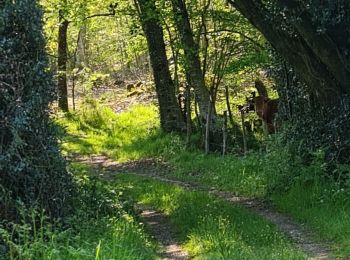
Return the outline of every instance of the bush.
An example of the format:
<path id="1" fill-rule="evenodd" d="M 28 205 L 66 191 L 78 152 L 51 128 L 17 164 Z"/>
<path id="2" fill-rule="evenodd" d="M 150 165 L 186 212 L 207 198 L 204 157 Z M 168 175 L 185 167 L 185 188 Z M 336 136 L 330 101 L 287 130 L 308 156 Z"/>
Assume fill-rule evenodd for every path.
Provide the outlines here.
<path id="1" fill-rule="evenodd" d="M 25 206 L 43 208 L 50 217 L 56 218 L 65 215 L 70 208 L 69 203 L 73 187 L 71 177 L 65 170 L 65 164 L 60 156 L 54 128 L 50 121 L 48 107 L 55 97 L 55 88 L 52 76 L 48 71 L 45 49 L 45 43 L 42 33 L 42 15 L 35 0 L 9 1 L 5 0 L 0 3 L 0 33 L 1 37 L 0 48 L 0 107 L 0 196 L 7 199 L 0 201 L 0 218 L 15 218 L 19 215 L 14 206 L 14 201 L 22 201 Z"/>

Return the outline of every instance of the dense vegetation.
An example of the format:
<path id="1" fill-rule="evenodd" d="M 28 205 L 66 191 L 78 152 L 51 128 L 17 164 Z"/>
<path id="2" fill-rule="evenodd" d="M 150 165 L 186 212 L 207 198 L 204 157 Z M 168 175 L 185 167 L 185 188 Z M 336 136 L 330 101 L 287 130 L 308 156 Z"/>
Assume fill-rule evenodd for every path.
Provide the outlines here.
<path id="1" fill-rule="evenodd" d="M 121 171 L 116 175 L 93 161 L 96 156 L 120 165 L 132 162 L 155 162 L 152 174 L 193 183 L 206 189 L 225 191 L 255 200 L 268 201 L 273 208 L 308 226 L 318 241 L 328 240 L 334 256 L 345 259 L 350 256 L 350 238 L 349 93 L 349 29 L 350 5 L 347 1 L 255 0 L 133 0 L 110 1 L 52 0 L 4 0 L 0 5 L 0 258 L 25 259 L 157 259 L 160 248 L 143 224 L 135 205 L 139 203 L 153 207 L 168 217 L 177 232 L 177 239 L 192 257 L 200 259 L 306 259 L 306 255 L 294 247 L 292 242 L 273 225 L 250 211 L 228 203 L 203 191 L 192 191 Z"/>
<path id="2" fill-rule="evenodd" d="M 66 215 L 70 210 L 70 199 L 74 186 L 70 176 L 65 169 L 65 163 L 60 155 L 53 125 L 49 120 L 49 104 L 55 99 L 55 88 L 53 83 L 52 74 L 47 71 L 48 60 L 45 51 L 45 43 L 42 31 L 42 14 L 34 0 L 13 2 L 7 1 L 1 4 L 0 15 L 0 33 L 1 37 L 0 48 L 0 131 L 0 172 L 1 176 L 0 183 L 0 217 L 9 220 L 18 218 L 19 213 L 16 209 L 16 203 L 23 203 L 25 207 L 43 209 L 49 217 L 57 218 Z"/>

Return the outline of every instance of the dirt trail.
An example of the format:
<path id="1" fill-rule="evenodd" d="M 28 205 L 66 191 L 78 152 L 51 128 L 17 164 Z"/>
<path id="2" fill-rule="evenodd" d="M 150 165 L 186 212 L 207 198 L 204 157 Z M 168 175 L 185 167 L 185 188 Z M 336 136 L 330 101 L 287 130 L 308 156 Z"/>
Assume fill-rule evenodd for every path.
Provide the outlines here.
<path id="1" fill-rule="evenodd" d="M 79 161 L 86 163 L 104 170 L 103 172 L 100 172 L 100 177 L 108 179 L 114 179 L 114 174 L 123 173 L 133 174 L 139 176 L 149 177 L 159 181 L 174 184 L 192 190 L 203 191 L 208 192 L 229 202 L 235 204 L 237 204 L 252 211 L 276 225 L 278 229 L 287 235 L 292 240 L 294 244 L 308 255 L 310 259 L 334 259 L 331 255 L 331 251 L 329 245 L 326 243 L 317 242 L 313 239 L 314 235 L 311 231 L 297 223 L 290 218 L 278 212 L 267 202 L 260 200 L 241 197 L 229 192 L 224 192 L 191 183 L 175 180 L 165 177 L 171 170 L 170 166 L 160 160 L 152 159 L 141 160 L 124 163 L 118 163 L 111 160 L 104 156 L 93 156 L 93 157 L 82 159 Z M 164 245 L 167 247 L 167 243 L 165 238 L 155 236 L 160 241 L 165 241 Z M 146 211 L 146 214 L 154 215 L 155 218 L 159 213 Z M 186 258 L 173 258 L 169 257 L 169 259 L 188 259 Z M 171 250 L 169 247 L 169 253 Z M 175 251 L 177 250 L 175 246 Z"/>
<path id="2" fill-rule="evenodd" d="M 140 205 L 136 206 L 141 210 L 141 216 L 147 227 L 149 228 L 150 232 L 158 242 L 162 245 L 162 249 L 160 257 L 163 259 L 184 260 L 189 258 L 188 254 L 179 246 L 176 240 L 174 235 L 172 226 L 168 218 L 163 214 L 148 207 L 144 205 Z"/>

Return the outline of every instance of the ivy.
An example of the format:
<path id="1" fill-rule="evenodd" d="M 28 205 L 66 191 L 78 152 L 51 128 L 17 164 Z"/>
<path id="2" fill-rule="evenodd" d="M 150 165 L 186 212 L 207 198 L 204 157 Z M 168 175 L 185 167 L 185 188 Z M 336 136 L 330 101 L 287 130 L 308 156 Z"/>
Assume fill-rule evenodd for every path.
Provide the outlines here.
<path id="1" fill-rule="evenodd" d="M 8 200 L 0 202 L 0 218 L 12 219 L 16 217 L 16 211 L 13 207 L 15 201 L 22 201 L 25 205 L 33 207 L 38 206 L 44 208 L 51 217 L 59 217 L 65 214 L 69 209 L 69 202 L 73 188 L 70 175 L 66 172 L 64 160 L 60 156 L 54 127 L 50 121 L 48 107 L 55 98 L 55 85 L 51 74 L 48 70 L 48 62 L 45 51 L 45 43 L 42 33 L 41 12 L 37 5 L 35 0 L 24 0 L 20 1 L 5 1 L 0 10 L 1 23 L 0 32 L 0 151 L 0 186 L 2 193 L 6 193 Z"/>

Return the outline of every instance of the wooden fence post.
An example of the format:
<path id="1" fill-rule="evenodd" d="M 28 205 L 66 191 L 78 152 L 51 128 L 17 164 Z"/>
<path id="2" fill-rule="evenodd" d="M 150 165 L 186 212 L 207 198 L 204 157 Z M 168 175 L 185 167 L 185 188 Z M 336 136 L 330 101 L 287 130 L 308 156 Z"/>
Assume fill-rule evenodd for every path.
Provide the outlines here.
<path id="1" fill-rule="evenodd" d="M 205 153 L 208 154 L 210 150 L 210 143 L 209 145 L 210 139 L 210 128 L 211 120 L 212 106 L 211 101 L 209 101 L 208 108 L 208 112 L 206 118 L 205 138 Z"/>
<path id="2" fill-rule="evenodd" d="M 222 127 L 223 135 L 223 149 L 222 154 L 224 155 L 226 154 L 227 146 L 227 111 L 224 111 L 223 116 L 223 129 Z"/>
<path id="3" fill-rule="evenodd" d="M 243 140 L 243 144 L 244 154 L 246 154 L 247 150 L 247 146 L 246 133 L 246 129 L 244 123 L 245 119 L 245 115 L 244 111 L 241 110 L 241 118 L 242 126 Z"/>
<path id="4" fill-rule="evenodd" d="M 190 85 L 186 85 L 186 95 L 185 93 L 186 101 L 186 123 L 187 129 L 186 144 L 187 148 L 190 144 L 190 140 L 192 131 L 192 127 L 191 110 L 191 89 Z"/>

